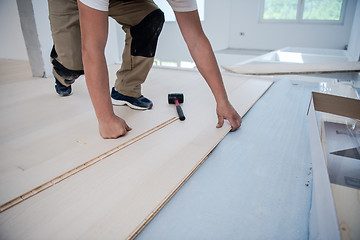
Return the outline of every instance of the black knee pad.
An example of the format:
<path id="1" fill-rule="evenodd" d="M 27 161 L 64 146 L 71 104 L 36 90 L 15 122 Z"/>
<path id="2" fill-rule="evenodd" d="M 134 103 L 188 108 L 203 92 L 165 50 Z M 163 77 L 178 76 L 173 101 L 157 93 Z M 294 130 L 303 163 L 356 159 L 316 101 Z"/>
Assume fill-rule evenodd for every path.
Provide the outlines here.
<path id="1" fill-rule="evenodd" d="M 131 55 L 136 56 L 150 57 L 154 57 L 156 49 L 158 38 L 165 20 L 163 12 L 159 8 L 148 15 L 138 24 L 130 28 L 130 32 L 132 37 L 131 50 Z"/>
<path id="2" fill-rule="evenodd" d="M 58 57 L 57 53 L 54 46 L 53 47 L 50 55 L 52 59 L 52 61 L 53 67 L 57 74 L 58 74 L 66 80 L 64 81 L 68 81 L 69 83 L 73 83 L 75 79 L 84 74 L 84 71 L 82 70 L 71 70 L 65 67 L 59 62 L 58 62 L 56 58 Z"/>

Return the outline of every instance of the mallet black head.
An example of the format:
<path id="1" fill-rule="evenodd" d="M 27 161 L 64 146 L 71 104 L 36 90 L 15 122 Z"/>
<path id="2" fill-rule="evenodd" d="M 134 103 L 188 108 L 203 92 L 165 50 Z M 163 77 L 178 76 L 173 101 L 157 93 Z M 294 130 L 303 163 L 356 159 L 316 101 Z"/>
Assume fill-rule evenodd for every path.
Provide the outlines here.
<path id="1" fill-rule="evenodd" d="M 184 95 L 181 93 L 170 93 L 172 94 L 168 94 L 168 103 L 171 104 L 175 104 L 175 99 L 177 99 L 179 103 L 183 103 L 184 101 Z"/>

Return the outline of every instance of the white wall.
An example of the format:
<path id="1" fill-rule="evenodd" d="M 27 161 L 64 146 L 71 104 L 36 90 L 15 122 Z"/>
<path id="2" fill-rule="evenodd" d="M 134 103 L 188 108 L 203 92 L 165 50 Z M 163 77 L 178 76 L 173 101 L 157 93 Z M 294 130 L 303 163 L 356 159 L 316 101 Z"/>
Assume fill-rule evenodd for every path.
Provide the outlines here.
<path id="1" fill-rule="evenodd" d="M 24 60 L 28 60 L 25 44 L 21 29 L 19 16 L 16 1 L 14 0 L 0 0 L 0 30 L 1 34 L 0 41 L 0 59 L 9 59 Z"/>
<path id="2" fill-rule="evenodd" d="M 357 4 L 356 11 L 354 19 L 351 33 L 349 42 L 349 46 L 348 50 L 349 54 L 353 57 L 353 60 L 358 61 L 360 61 L 360 1 L 358 1 Z"/>
<path id="3" fill-rule="evenodd" d="M 231 8 L 231 0 L 220 0 L 222 1 L 206 0 L 205 3 L 205 21 L 203 22 L 203 26 L 204 30 L 210 41 L 214 50 L 219 50 L 228 48 L 229 36 L 229 32 L 231 31 L 230 24 L 231 18 L 230 14 Z"/>
<path id="4" fill-rule="evenodd" d="M 109 19 L 109 23 L 108 38 L 105 50 L 105 54 L 107 62 L 108 65 L 116 63 L 119 64 L 121 61 L 121 57 L 124 45 L 124 40 L 125 35 L 122 30 L 121 28 L 114 19 Z M 122 39 L 123 41 L 119 41 L 119 39 Z"/>
<path id="5" fill-rule="evenodd" d="M 47 1 L 39 0 L 32 0 L 30 5 L 33 7 L 33 18 L 35 21 L 35 25 L 26 25 L 26 36 L 29 36 L 28 42 L 28 52 L 25 43 L 20 21 L 19 12 L 17 5 L 17 1 L 13 0 L 0 0 L 0 29 L 1 33 L 0 42 L 0 59 L 29 60 L 28 53 L 34 51 L 32 36 L 33 37 L 37 38 L 39 47 L 35 49 L 37 52 L 36 59 L 32 60 L 31 63 L 37 62 L 33 71 L 33 76 L 44 76 L 48 77 L 52 75 L 52 66 L 50 62 L 50 53 L 53 43 L 51 34 Z M 109 64 L 118 63 L 120 62 L 118 53 L 117 34 L 116 23 L 113 21 L 109 21 L 109 36 L 106 51 L 107 60 Z M 22 14 L 23 17 L 26 14 Z M 27 9 L 22 9 L 23 11 Z"/>
<path id="6" fill-rule="evenodd" d="M 343 49 L 348 44 L 357 0 L 348 0 L 346 8 L 344 23 L 340 25 L 332 24 L 316 24 L 282 23 L 260 23 L 259 18 L 260 0 L 232 0 L 231 5 L 231 23 L 229 35 L 229 48 L 240 48 L 272 50 L 290 46 L 295 47 L 330 48 L 333 49 Z M 240 32 L 246 33 L 241 37 Z"/>
<path id="7" fill-rule="evenodd" d="M 202 23 L 203 28 L 214 50 L 226 49 L 228 47 L 230 24 L 230 17 L 229 13 L 231 0 L 224 0 L 220 1 L 212 0 L 207 0 L 205 3 L 205 19 Z M 190 61 L 191 57 L 184 41 L 182 37 L 178 26 L 176 22 L 166 22 L 164 26 L 158 42 L 157 52 L 155 57 L 164 60 L 174 60 L 181 59 Z"/>
<path id="8" fill-rule="evenodd" d="M 50 54 L 53 44 L 51 34 L 50 24 L 48 16 L 49 16 L 49 11 L 47 2 L 46 0 L 45 4 L 43 0 L 32 0 L 32 2 L 34 10 L 35 21 L 37 32 L 39 36 L 39 40 L 44 69 L 44 77 L 48 77 L 52 76 L 52 65 L 50 61 Z"/>

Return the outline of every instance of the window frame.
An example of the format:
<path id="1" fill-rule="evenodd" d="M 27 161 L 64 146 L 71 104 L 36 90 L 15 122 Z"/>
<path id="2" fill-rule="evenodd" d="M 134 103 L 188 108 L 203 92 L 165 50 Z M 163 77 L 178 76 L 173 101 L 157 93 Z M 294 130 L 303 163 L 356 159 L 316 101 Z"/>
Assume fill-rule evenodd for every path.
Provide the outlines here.
<path id="1" fill-rule="evenodd" d="M 265 0 L 261 0 L 260 2 L 259 17 L 259 22 L 262 23 L 288 23 L 309 24 L 325 24 L 344 25 L 345 11 L 347 4 L 347 0 L 342 0 L 341 10 L 340 15 L 340 19 L 338 20 L 313 20 L 303 19 L 303 15 L 305 3 L 306 0 L 298 0 L 297 7 L 297 12 L 296 19 L 292 20 L 282 19 L 277 20 L 277 19 L 263 19 L 264 13 Z"/>

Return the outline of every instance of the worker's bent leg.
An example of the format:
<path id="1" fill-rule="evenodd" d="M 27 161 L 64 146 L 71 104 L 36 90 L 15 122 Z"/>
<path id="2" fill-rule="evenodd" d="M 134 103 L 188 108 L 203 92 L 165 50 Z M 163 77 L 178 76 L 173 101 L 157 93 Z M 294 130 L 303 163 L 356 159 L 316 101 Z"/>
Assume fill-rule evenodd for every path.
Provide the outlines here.
<path id="1" fill-rule="evenodd" d="M 51 55 L 51 61 L 53 65 L 53 72 L 56 79 L 64 86 L 70 86 L 75 80 L 77 78 L 84 73 L 83 70 L 81 48 L 81 34 L 80 30 L 78 9 L 76 0 L 68 0 L 64 1 L 54 0 L 48 0 L 49 8 L 49 17 L 51 25 L 51 28 L 54 45 Z"/>
<path id="2" fill-rule="evenodd" d="M 154 57 L 158 38 L 164 22 L 164 14 L 153 2 L 148 0 L 138 1 L 130 1 L 125 2 L 121 1 L 110 1 L 109 11 L 109 15 L 115 19 L 119 23 L 123 25 L 123 29 L 126 33 L 125 46 L 122 57 L 123 62 L 121 68 L 117 73 L 117 79 L 115 83 L 115 89 L 120 93 L 124 95 L 137 98 L 141 96 L 141 85 L 145 80 L 153 64 Z"/>
<path id="3" fill-rule="evenodd" d="M 82 70 L 72 70 L 65 67 L 58 61 L 58 56 L 54 45 L 53 48 L 51 52 L 51 61 L 53 65 L 53 73 L 56 79 L 62 83 L 63 85 L 68 86 L 75 82 L 76 79 L 80 76 L 84 74 L 84 71 Z"/>

